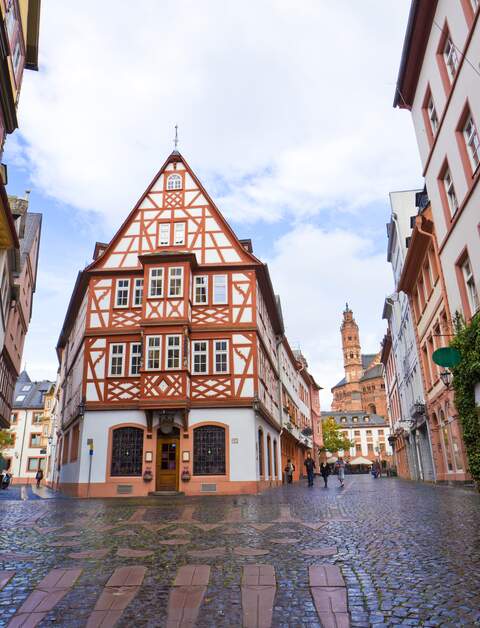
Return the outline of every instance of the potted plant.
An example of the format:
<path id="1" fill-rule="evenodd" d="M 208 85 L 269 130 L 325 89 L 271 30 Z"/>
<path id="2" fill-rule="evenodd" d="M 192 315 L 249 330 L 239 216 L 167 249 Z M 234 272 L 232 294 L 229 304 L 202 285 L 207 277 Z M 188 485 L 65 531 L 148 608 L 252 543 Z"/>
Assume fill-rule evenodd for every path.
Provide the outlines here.
<path id="1" fill-rule="evenodd" d="M 143 475 L 143 479 L 145 482 L 149 482 L 153 480 L 153 476 L 152 471 L 150 468 L 148 468 L 144 471 Z"/>

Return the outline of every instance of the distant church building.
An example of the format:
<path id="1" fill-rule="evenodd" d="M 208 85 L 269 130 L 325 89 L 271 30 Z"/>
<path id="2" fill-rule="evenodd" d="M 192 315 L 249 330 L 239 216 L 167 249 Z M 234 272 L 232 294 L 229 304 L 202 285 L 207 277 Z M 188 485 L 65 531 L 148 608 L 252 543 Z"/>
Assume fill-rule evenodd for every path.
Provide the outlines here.
<path id="1" fill-rule="evenodd" d="M 387 413 L 386 397 L 382 366 L 380 362 L 380 354 L 362 354 L 359 335 L 359 328 L 347 303 L 343 315 L 343 321 L 341 327 L 342 344 L 345 375 L 332 389 L 333 398 L 331 411 L 368 413 L 386 417 Z"/>

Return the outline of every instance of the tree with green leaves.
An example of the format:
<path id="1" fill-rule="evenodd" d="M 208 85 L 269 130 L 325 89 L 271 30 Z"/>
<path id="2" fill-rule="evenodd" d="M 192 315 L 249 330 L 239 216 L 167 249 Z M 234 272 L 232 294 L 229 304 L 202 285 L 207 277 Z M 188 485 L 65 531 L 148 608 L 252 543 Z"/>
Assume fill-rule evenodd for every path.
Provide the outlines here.
<path id="1" fill-rule="evenodd" d="M 347 452 L 354 444 L 353 442 L 342 434 L 339 426 L 336 422 L 333 416 L 328 416 L 322 420 L 323 441 L 324 445 L 321 451 L 328 451 L 332 453 L 338 452 L 340 450 Z"/>
<path id="2" fill-rule="evenodd" d="M 9 431 L 4 429 L 0 429 L 0 472 L 6 467 L 6 463 L 4 459 L 2 454 L 3 450 L 13 446 L 14 440 L 13 433 Z"/>

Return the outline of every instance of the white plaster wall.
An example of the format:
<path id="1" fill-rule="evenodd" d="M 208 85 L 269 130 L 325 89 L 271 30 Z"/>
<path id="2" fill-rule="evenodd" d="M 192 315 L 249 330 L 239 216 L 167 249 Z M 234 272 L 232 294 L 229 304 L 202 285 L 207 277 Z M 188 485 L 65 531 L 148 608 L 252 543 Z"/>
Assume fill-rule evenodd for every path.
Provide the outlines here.
<path id="1" fill-rule="evenodd" d="M 46 445 L 47 454 L 40 454 L 41 448 L 33 448 L 29 447 L 31 433 L 42 434 L 43 428 L 43 424 L 32 424 L 33 413 L 43 413 L 42 409 L 27 410 L 17 409 L 13 408 L 17 416 L 17 423 L 11 426 L 11 431 L 15 434 L 16 438 L 14 446 L 3 451 L 4 457 L 11 458 L 10 472 L 12 472 L 14 478 L 34 478 L 37 471 L 28 471 L 28 458 L 45 458 L 45 467 L 44 471 L 46 476 L 50 446 Z"/>
<path id="2" fill-rule="evenodd" d="M 84 483 L 88 482 L 89 458 L 89 448 L 86 441 L 92 437 L 94 443 L 94 453 L 92 457 L 92 467 L 91 482 L 106 482 L 106 474 L 108 443 L 108 432 L 111 427 L 123 423 L 136 423 L 146 427 L 145 412 L 134 410 L 125 411 L 117 410 L 115 411 L 98 411 L 86 412 L 83 420 L 80 424 L 80 437 L 79 458 L 76 462 L 63 465 L 61 471 L 61 483 L 77 482 Z"/>
<path id="3" fill-rule="evenodd" d="M 255 417 L 255 422 L 254 441 L 255 445 L 253 450 L 255 454 L 255 475 L 253 479 L 260 480 L 259 450 L 258 449 L 258 431 L 261 427 L 263 431 L 263 442 L 264 460 L 265 480 L 276 479 L 278 480 L 282 475 L 281 464 L 281 457 L 280 436 L 279 432 L 270 426 L 260 415 L 256 414 Z M 270 435 L 271 445 L 271 459 L 272 477 L 269 477 L 268 473 L 267 452 L 267 435 Z M 277 440 L 277 471 L 279 475 L 279 478 L 275 477 L 275 468 L 273 452 L 273 441 Z"/>
<path id="4" fill-rule="evenodd" d="M 397 383 L 402 419 L 410 418 L 410 409 L 415 401 L 424 402 L 424 397 L 422 380 L 413 322 L 413 318 L 408 298 L 403 292 L 392 294 L 392 314 L 390 320 L 390 326 L 392 337 L 392 351 L 394 358 L 397 375 Z M 401 192 L 394 192 L 390 194 L 391 207 L 397 218 L 392 222 L 393 230 L 390 234 L 392 241 L 391 262 L 395 285 L 397 285 L 402 272 L 407 252 L 406 243 L 406 238 L 411 234 L 410 217 L 416 214 L 415 201 L 416 190 Z"/>
<path id="5" fill-rule="evenodd" d="M 191 426 L 207 421 L 223 423 L 229 426 L 229 437 L 230 441 L 227 445 L 230 451 L 230 480 L 235 481 L 254 481 L 258 478 L 257 467 L 256 438 L 257 428 L 261 425 L 264 430 L 264 437 L 269 430 L 273 442 L 274 434 L 278 444 L 279 468 L 281 463 L 280 458 L 280 446 L 278 433 L 271 428 L 261 419 L 256 420 L 252 408 L 200 408 L 192 409 L 189 415 L 189 422 Z M 92 458 L 91 483 L 101 483 L 106 481 L 108 434 L 110 428 L 121 423 L 136 423 L 146 427 L 145 413 L 137 410 L 118 411 L 97 411 L 87 412 L 81 425 L 79 458 L 77 462 L 62 465 L 60 482 L 65 483 L 88 482 L 89 457 L 88 438 L 94 438 L 94 454 Z M 232 439 L 237 439 L 239 443 L 232 443 Z"/>
<path id="6" fill-rule="evenodd" d="M 458 201 L 461 206 L 468 192 L 468 183 L 454 134 L 467 99 L 478 130 L 480 123 L 480 89 L 478 89 L 478 59 L 480 59 L 480 28 L 478 21 L 467 51 L 467 57 L 474 65 L 464 61 L 456 83 L 425 177 L 438 239 L 441 246 L 447 231 L 447 226 L 438 186 L 438 176 L 445 158 L 448 159 Z M 458 310 L 462 312 L 460 294 L 455 269 L 455 262 L 467 245 L 478 291 L 480 291 L 480 250 L 477 226 L 480 221 L 480 191 L 477 185 L 477 189 L 470 199 L 441 253 L 441 261 L 445 279 L 448 298 L 452 315 Z M 441 33 L 434 24 L 429 40 L 412 110 L 412 114 L 423 165 L 425 165 L 430 149 L 426 134 L 422 112 L 423 101 L 428 82 L 430 84 L 438 115 L 441 119 L 446 103 L 446 94 L 442 83 L 436 58 L 436 53 Z M 463 52 L 468 29 L 460 1 L 440 0 L 436 12 L 435 21 L 442 26 L 447 18 L 451 36 L 455 45 Z"/>
<path id="7" fill-rule="evenodd" d="M 428 156 L 429 150 L 428 137 L 425 130 L 422 109 L 424 98 L 429 84 L 431 90 L 438 116 L 441 117 L 447 99 L 437 62 L 436 55 L 442 33 L 440 29 L 433 23 L 425 54 L 423 65 L 420 72 L 416 93 L 412 108 L 412 115 L 422 163 L 424 166 Z M 459 0 L 439 0 L 434 18 L 436 23 L 442 28 L 447 18 L 450 34 L 454 43 L 462 51 L 468 34 L 468 29 L 464 13 Z M 452 149 L 459 150 L 452 142 Z M 478 81 L 478 76 L 474 81 Z M 427 187 L 429 183 L 427 179 Z"/>
<path id="8" fill-rule="evenodd" d="M 256 424 L 253 409 L 249 408 L 193 408 L 189 414 L 189 425 L 194 426 L 199 423 L 210 421 L 223 423 L 229 426 L 229 437 L 230 441 L 227 445 L 230 453 L 230 481 L 253 481 L 257 479 L 256 448 Z M 237 444 L 231 440 L 238 440 Z"/>

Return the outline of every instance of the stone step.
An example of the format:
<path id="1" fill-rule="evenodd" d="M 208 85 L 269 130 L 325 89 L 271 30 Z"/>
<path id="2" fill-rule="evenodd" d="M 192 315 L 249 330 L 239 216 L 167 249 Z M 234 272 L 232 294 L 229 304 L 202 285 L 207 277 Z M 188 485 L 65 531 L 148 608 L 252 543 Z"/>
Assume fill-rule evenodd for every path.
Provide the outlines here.
<path id="1" fill-rule="evenodd" d="M 148 493 L 149 496 L 184 496 L 185 494 L 184 492 L 171 490 L 166 490 L 162 491 L 153 491 Z"/>

